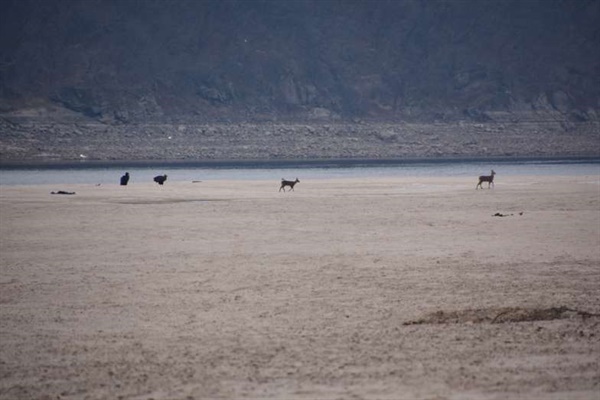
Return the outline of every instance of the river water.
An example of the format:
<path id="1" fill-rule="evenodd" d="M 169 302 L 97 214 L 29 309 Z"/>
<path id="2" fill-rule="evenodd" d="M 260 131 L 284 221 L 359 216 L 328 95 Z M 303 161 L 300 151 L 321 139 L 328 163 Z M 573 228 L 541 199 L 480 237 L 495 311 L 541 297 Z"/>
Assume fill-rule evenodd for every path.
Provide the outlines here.
<path id="1" fill-rule="evenodd" d="M 152 178 L 157 175 L 168 174 L 168 181 L 243 180 L 253 180 L 308 179 L 334 179 L 379 177 L 476 176 L 489 173 L 493 168 L 499 176 L 524 175 L 600 176 L 600 158 L 590 158 L 516 159 L 497 159 L 409 160 L 355 160 L 321 161 L 210 162 L 168 163 L 94 163 L 86 162 L 66 164 L 38 165 L 0 166 L 0 185 L 73 184 L 118 184 L 120 176 L 127 171 L 131 176 L 130 183 L 141 182 L 152 182 Z"/>

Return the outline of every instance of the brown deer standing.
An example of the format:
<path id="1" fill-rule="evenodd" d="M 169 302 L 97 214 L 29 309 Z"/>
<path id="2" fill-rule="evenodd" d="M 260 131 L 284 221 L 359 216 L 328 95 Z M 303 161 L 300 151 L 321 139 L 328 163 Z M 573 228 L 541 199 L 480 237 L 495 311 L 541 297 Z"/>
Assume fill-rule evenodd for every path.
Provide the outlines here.
<path id="1" fill-rule="evenodd" d="M 482 188 L 482 183 L 484 182 L 488 182 L 488 190 L 490 187 L 490 185 L 494 185 L 493 181 L 494 179 L 495 171 L 491 170 L 491 175 L 487 176 L 483 175 L 484 176 L 479 176 L 479 182 L 476 187 L 476 189 L 480 187 Z"/>
<path id="2" fill-rule="evenodd" d="M 294 190 L 295 183 L 296 184 L 300 182 L 298 178 L 297 177 L 295 181 L 289 181 L 282 178 L 281 185 L 279 191 L 283 190 L 285 193 L 285 186 L 289 186 L 292 191 Z"/>

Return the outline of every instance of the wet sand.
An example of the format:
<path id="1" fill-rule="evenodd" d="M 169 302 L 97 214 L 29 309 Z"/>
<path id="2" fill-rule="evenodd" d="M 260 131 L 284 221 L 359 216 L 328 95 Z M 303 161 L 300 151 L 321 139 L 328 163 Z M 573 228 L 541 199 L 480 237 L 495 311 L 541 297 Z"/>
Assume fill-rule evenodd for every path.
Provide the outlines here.
<path id="1" fill-rule="evenodd" d="M 147 183 L 121 187 L 116 185 L 8 186 L 0 187 L 0 399 L 361 399 L 598 399 L 600 390 L 600 177 L 498 176 L 495 189 L 475 190 L 476 180 L 463 178 L 403 178 L 300 181 L 293 192 L 278 192 L 278 181 L 244 181 L 168 182 L 163 186 Z M 60 189 L 77 195 L 50 195 Z"/>

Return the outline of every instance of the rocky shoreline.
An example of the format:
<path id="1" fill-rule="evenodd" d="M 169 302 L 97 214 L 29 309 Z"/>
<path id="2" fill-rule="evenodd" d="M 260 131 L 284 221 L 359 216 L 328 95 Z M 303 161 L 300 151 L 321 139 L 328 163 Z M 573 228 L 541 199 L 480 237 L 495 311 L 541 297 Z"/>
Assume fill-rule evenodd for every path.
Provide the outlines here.
<path id="1" fill-rule="evenodd" d="M 269 160 L 431 158 L 460 157 L 596 156 L 600 154 L 600 122 L 594 121 L 567 124 L 563 121 L 500 122 L 406 123 L 357 122 L 353 123 L 218 123 L 186 124 L 138 124 L 116 125 L 100 123 L 28 122 L 16 123 L 3 118 L 0 128 L 0 162 L 5 163 L 31 162 L 38 163 L 82 160 L 111 161 L 160 161 Z"/>

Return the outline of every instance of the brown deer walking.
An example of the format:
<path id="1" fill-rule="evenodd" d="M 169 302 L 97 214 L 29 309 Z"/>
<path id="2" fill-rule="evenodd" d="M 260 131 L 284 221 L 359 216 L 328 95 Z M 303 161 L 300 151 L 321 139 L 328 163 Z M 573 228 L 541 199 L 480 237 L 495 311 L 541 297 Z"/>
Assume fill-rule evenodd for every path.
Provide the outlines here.
<path id="1" fill-rule="evenodd" d="M 496 174 L 494 170 L 491 170 L 491 175 L 487 176 L 484 175 L 480 176 L 479 177 L 479 182 L 476 187 L 477 190 L 480 186 L 482 189 L 482 183 L 487 181 L 489 190 L 491 184 L 491 186 L 494 186 L 493 179 L 494 181 L 494 175 Z"/>
<path id="2" fill-rule="evenodd" d="M 283 190 L 285 193 L 285 186 L 289 186 L 290 188 L 290 190 L 294 191 L 294 185 L 300 182 L 298 178 L 297 177 L 295 181 L 289 181 L 282 178 L 281 185 L 279 191 Z"/>

